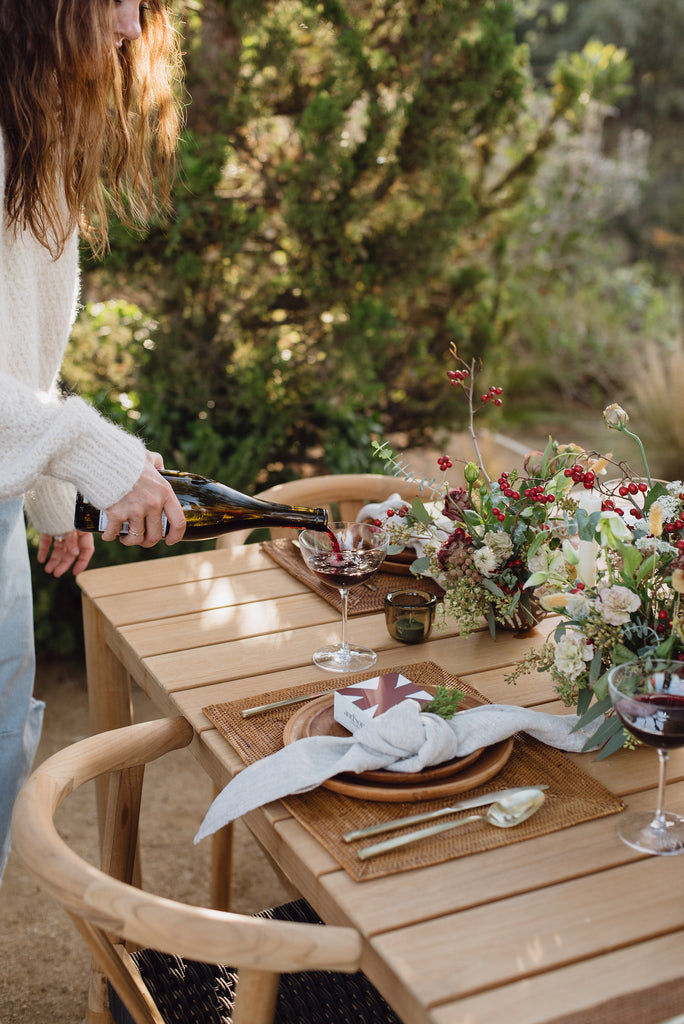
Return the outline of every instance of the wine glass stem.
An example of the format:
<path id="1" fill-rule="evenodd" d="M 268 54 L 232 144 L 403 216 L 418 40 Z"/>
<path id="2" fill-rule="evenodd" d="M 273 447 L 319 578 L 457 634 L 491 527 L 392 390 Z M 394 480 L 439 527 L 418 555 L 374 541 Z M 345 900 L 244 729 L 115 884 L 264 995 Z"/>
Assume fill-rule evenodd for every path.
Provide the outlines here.
<path id="1" fill-rule="evenodd" d="M 341 647 L 343 651 L 349 650 L 346 637 L 347 627 L 347 613 L 348 595 L 349 591 L 348 588 L 340 588 L 339 590 L 341 598 L 342 612 L 342 626 Z"/>
<path id="2" fill-rule="evenodd" d="M 665 798 L 666 772 L 669 754 L 665 749 L 658 748 L 659 770 L 659 774 L 657 798 L 657 806 L 651 828 L 662 829 L 666 827 L 665 816 Z"/>

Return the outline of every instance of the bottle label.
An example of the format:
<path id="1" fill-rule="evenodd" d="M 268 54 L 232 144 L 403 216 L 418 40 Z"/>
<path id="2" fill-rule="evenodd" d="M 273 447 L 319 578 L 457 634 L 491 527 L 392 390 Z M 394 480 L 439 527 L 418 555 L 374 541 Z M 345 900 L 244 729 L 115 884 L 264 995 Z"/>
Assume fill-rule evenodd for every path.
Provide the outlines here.
<path id="1" fill-rule="evenodd" d="M 98 528 L 98 532 L 104 532 L 108 523 L 108 517 L 105 511 L 100 510 L 99 513 Z M 162 535 L 166 536 L 168 529 L 168 519 L 162 510 L 161 520 L 162 528 Z M 118 535 L 127 535 L 129 531 L 129 523 L 124 521 Z"/>

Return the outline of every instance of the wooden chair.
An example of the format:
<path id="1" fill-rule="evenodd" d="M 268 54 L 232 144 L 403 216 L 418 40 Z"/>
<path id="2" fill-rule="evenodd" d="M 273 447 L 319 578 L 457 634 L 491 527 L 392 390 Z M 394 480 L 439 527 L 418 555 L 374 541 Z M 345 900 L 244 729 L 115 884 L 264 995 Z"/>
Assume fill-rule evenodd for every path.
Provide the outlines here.
<path id="1" fill-rule="evenodd" d="M 194 731 L 183 718 L 144 722 L 85 739 L 51 757 L 32 774 L 17 799 L 13 819 L 13 847 L 34 880 L 66 909 L 110 983 L 114 1021 L 141 1024 L 261 1024 L 320 1021 L 329 1024 L 402 1024 L 359 969 L 362 941 L 353 928 L 324 926 L 303 900 L 260 916 L 250 917 L 186 905 L 144 892 L 128 884 L 132 874 L 144 764 L 189 743 Z M 59 804 L 79 786 L 107 772 L 110 780 L 106 835 L 106 861 L 101 872 L 72 851 L 58 834 L 52 819 Z M 91 990 L 88 1024 L 110 1022 L 104 983 L 95 1001 Z M 123 941 L 145 948 L 128 953 Z M 232 964 L 232 969 L 210 965 Z"/>
<path id="2" fill-rule="evenodd" d="M 326 475 L 299 479 L 274 486 L 256 495 L 261 499 L 278 503 L 311 507 L 323 507 L 328 509 L 331 521 L 354 521 L 359 511 L 365 504 L 383 502 L 392 494 L 396 492 L 409 503 L 419 494 L 419 485 L 402 479 L 378 474 L 350 474 Z M 250 531 L 238 531 L 220 537 L 217 541 L 217 547 L 230 547 L 244 542 Z M 291 536 L 293 531 L 275 529 L 271 531 L 271 538 Z"/>

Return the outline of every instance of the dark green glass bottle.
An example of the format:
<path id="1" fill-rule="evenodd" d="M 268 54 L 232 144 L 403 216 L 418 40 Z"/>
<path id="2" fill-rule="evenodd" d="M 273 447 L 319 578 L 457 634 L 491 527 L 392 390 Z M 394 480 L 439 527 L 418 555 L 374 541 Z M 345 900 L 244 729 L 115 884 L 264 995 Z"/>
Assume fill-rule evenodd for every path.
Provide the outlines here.
<path id="1" fill-rule="evenodd" d="M 194 541 L 212 539 L 226 533 L 246 528 L 269 527 L 303 528 L 323 531 L 327 530 L 328 514 L 326 509 L 291 506 L 264 501 L 244 494 L 218 482 L 193 473 L 165 470 L 160 473 L 171 485 L 183 509 L 187 523 L 183 540 Z M 101 532 L 106 528 L 107 520 L 106 514 L 77 495 L 74 524 L 76 530 Z M 129 531 L 125 523 L 122 535 Z M 164 523 L 164 535 L 169 525 Z"/>

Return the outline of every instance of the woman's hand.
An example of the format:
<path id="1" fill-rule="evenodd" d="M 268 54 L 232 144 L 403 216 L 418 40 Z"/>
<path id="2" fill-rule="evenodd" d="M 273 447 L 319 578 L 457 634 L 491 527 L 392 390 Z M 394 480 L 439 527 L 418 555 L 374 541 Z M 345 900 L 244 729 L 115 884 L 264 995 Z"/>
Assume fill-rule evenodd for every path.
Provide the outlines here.
<path id="1" fill-rule="evenodd" d="M 108 518 L 107 526 L 102 535 L 103 540 L 110 541 L 118 538 L 124 521 L 129 523 L 128 533 L 120 538 L 125 546 L 140 545 L 144 547 L 153 547 L 163 537 L 162 512 L 166 516 L 169 526 L 165 543 L 174 544 L 181 540 L 185 531 L 186 522 L 182 508 L 171 486 L 157 471 L 163 469 L 163 460 L 159 454 L 148 452 L 146 463 L 140 477 L 129 493 L 105 511 Z"/>
<path id="2" fill-rule="evenodd" d="M 62 536 L 54 536 L 44 533 L 40 535 L 37 557 L 39 562 L 44 565 L 46 572 L 60 578 L 73 566 L 72 570 L 75 577 L 88 566 L 94 550 L 94 540 L 91 533 L 73 530 Z"/>

